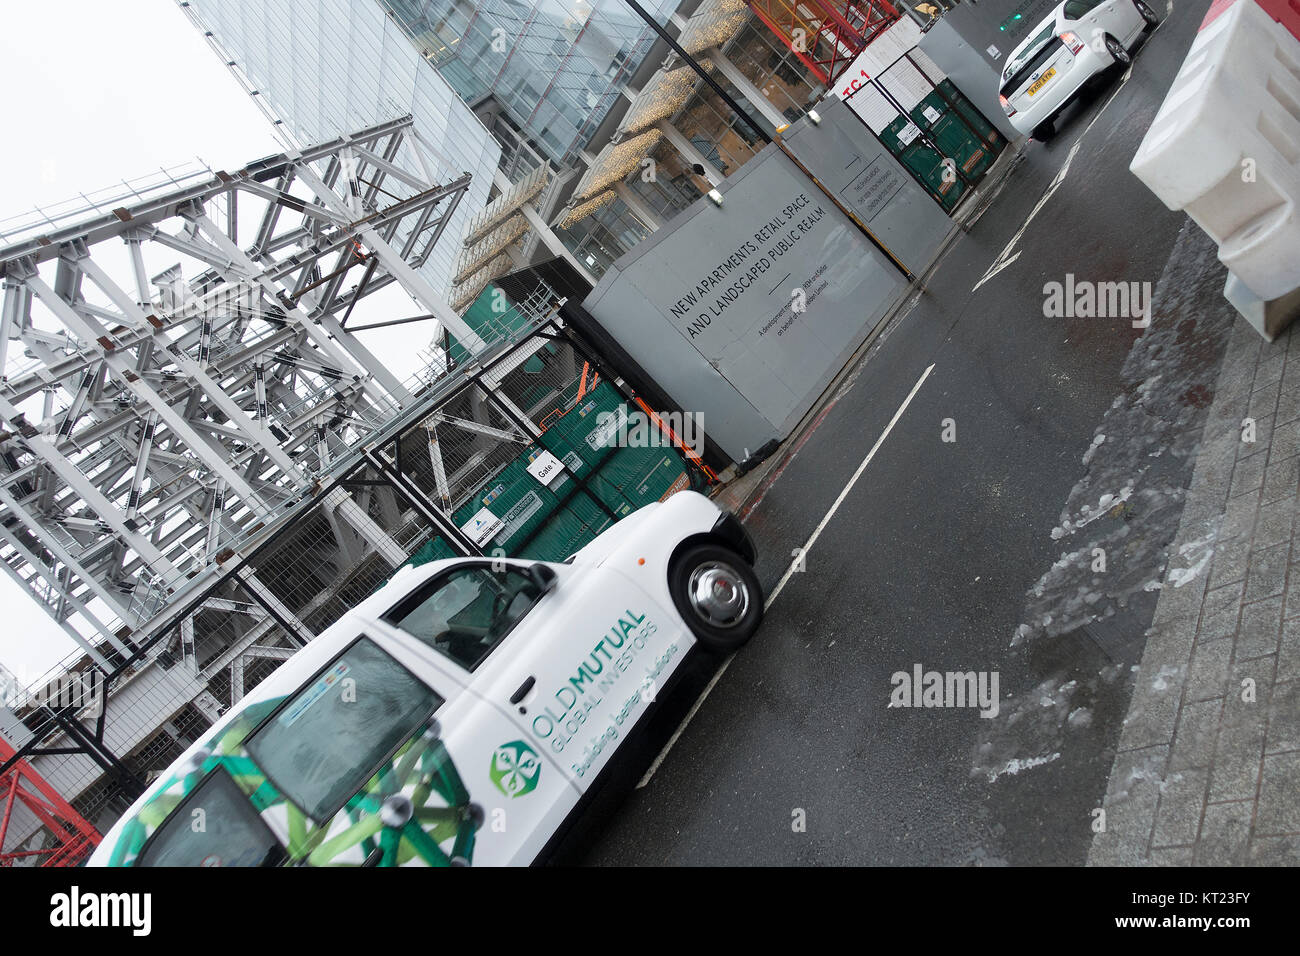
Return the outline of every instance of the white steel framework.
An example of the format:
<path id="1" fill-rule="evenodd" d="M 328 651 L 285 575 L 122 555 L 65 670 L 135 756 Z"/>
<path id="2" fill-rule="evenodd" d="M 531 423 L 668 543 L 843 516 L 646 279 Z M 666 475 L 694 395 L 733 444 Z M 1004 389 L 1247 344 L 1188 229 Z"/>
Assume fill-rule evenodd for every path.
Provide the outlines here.
<path id="1" fill-rule="evenodd" d="M 397 161 L 403 149 L 418 151 L 407 116 L 315 146 L 261 159 L 234 173 L 207 171 L 133 193 L 123 205 L 91 204 L 78 222 L 40 217 L 0 232 L 0 373 L 0 564 L 107 673 L 138 650 L 138 633 L 178 591 L 251 532 L 268 524 L 306 494 L 339 455 L 354 447 L 410 404 L 415 386 L 398 380 L 346 327 L 359 299 L 395 283 L 473 355 L 486 345 L 418 273 L 466 190 L 470 173 L 442 185 L 421 181 Z"/>

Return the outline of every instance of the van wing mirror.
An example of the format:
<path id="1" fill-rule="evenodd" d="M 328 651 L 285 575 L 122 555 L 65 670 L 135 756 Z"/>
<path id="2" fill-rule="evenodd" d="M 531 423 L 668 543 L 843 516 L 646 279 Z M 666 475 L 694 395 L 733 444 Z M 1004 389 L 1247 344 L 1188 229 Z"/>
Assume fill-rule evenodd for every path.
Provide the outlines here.
<path id="1" fill-rule="evenodd" d="M 527 569 L 528 576 L 541 593 L 544 594 L 552 590 L 558 582 L 558 576 L 552 568 L 541 562 L 531 564 Z"/>

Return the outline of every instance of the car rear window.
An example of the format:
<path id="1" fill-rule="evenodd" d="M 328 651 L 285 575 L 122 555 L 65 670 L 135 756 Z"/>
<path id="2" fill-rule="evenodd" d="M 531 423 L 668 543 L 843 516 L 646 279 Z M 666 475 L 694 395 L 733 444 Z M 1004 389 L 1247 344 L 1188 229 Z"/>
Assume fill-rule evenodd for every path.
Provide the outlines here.
<path id="1" fill-rule="evenodd" d="M 1048 26 L 1020 51 L 1011 58 L 1004 73 L 1004 81 L 1000 89 L 1001 95 L 1007 95 L 1016 90 L 1037 68 L 1041 66 L 1057 52 L 1061 45 L 1059 37 L 1054 37 L 1055 25 L 1054 19 Z"/>

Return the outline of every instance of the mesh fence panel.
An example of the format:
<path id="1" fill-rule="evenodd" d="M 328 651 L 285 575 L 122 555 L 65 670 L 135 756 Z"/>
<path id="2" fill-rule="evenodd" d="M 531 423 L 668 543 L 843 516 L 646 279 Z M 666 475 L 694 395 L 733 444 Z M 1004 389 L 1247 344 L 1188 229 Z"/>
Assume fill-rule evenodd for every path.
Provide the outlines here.
<path id="1" fill-rule="evenodd" d="M 309 508 L 290 527 L 252 557 L 249 564 L 258 582 L 314 635 L 321 633 L 349 608 L 375 590 L 400 562 L 391 557 L 396 544 L 373 521 L 363 520 L 367 514 L 341 486 Z"/>
<path id="2" fill-rule="evenodd" d="M 528 443 L 527 434 L 491 402 L 482 386 L 471 384 L 461 390 L 402 438 L 402 467 L 422 493 L 447 510 L 456 511 L 477 495 Z"/>

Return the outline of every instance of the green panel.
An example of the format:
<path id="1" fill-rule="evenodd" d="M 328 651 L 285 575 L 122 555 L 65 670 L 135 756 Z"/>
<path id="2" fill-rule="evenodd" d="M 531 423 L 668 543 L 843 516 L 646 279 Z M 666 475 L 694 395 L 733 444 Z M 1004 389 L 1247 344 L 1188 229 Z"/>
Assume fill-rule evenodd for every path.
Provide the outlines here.
<path id="1" fill-rule="evenodd" d="M 943 161 L 944 157 L 922 141 L 919 136 L 904 147 L 897 135 L 910 123 L 908 118 L 900 116 L 881 134 L 881 140 L 903 165 L 908 168 L 928 191 L 940 198 L 944 208 L 950 210 L 956 205 L 966 187 L 960 180 L 945 183 Z"/>
<path id="2" fill-rule="evenodd" d="M 507 554 L 512 553 L 512 543 L 516 546 L 527 538 L 543 522 L 555 506 L 555 493 L 544 487 L 525 470 L 529 460 L 528 453 L 534 450 L 535 446 L 529 446 L 525 454 L 516 458 L 503 467 L 479 489 L 478 493 L 454 512 L 453 519 L 458 526 L 463 526 L 481 509 L 486 507 L 507 523 L 507 527 L 483 546 L 484 553 L 491 553 L 495 547 L 505 548 Z"/>
<path id="3" fill-rule="evenodd" d="M 950 210 L 957 204 L 967 187 L 961 180 L 945 184 L 943 159 L 950 156 L 956 163 L 963 178 L 977 183 L 986 173 L 1006 144 L 1005 140 L 969 100 L 947 79 L 918 103 L 907 117 L 899 116 L 881 133 L 880 140 L 916 177 L 931 193 L 939 197 L 944 208 Z M 909 122 L 921 127 L 938 149 L 932 149 L 917 139 L 906 145 L 898 138 Z M 933 121 L 926 114 L 926 108 L 940 117 Z"/>
<path id="4" fill-rule="evenodd" d="M 600 502 L 619 519 L 673 491 L 690 487 L 690 474 L 679 452 L 670 447 L 620 447 L 608 443 L 613 437 L 611 430 L 600 425 L 601 412 L 627 415 L 627 407 L 616 388 L 601 381 L 531 444 L 493 475 L 472 498 L 454 511 L 453 520 L 462 527 L 482 508 L 487 507 L 507 526 L 482 548 L 487 554 L 499 547 L 512 556 L 560 562 L 614 523 Z M 562 461 L 573 475 L 586 481 L 586 493 L 576 487 L 574 479 L 565 474 L 546 487 L 526 470 L 543 448 Z"/>
<path id="5" fill-rule="evenodd" d="M 613 521 L 585 494 L 577 494 L 555 512 L 546 524 L 521 552 L 518 557 L 540 560 L 563 560 L 595 538 L 600 533 L 612 525 Z"/>
<path id="6" fill-rule="evenodd" d="M 521 313 L 495 283 L 489 283 L 461 317 L 487 343 L 516 338 L 530 323 L 528 317 Z M 448 354 L 457 365 L 469 357 L 468 351 L 449 334 L 448 339 Z"/>
<path id="7" fill-rule="evenodd" d="M 999 153 L 1006 147 L 1006 140 L 978 109 L 974 105 L 948 78 L 939 83 L 939 88 L 956 107 L 958 112 L 977 133 Z"/>
<path id="8" fill-rule="evenodd" d="M 938 148 L 940 155 L 954 159 L 963 177 L 977 182 L 993 159 L 987 147 L 960 119 L 945 100 L 939 91 L 935 90 L 921 100 L 911 113 L 912 120 L 924 129 Z M 925 114 L 927 109 L 940 115 L 938 119 L 933 121 Z"/>
<path id="9" fill-rule="evenodd" d="M 602 412 L 616 414 L 621 409 L 626 409 L 621 395 L 607 382 L 601 381 L 591 389 L 562 417 L 551 424 L 542 437 L 543 444 L 560 458 L 569 453 L 577 456 L 586 466 L 600 468 L 614 453 L 615 447 L 599 444 L 598 423 Z"/>
<path id="10" fill-rule="evenodd" d="M 679 454 L 672 448 L 620 448 L 592 482 L 593 491 L 621 517 L 620 506 L 628 506 L 634 510 L 648 503 L 662 499 L 671 490 L 679 490 L 686 480 L 687 472 Z"/>
<path id="11" fill-rule="evenodd" d="M 415 567 L 434 561 L 458 556 L 456 552 L 439 536 L 435 536 L 411 556 L 405 564 Z"/>

